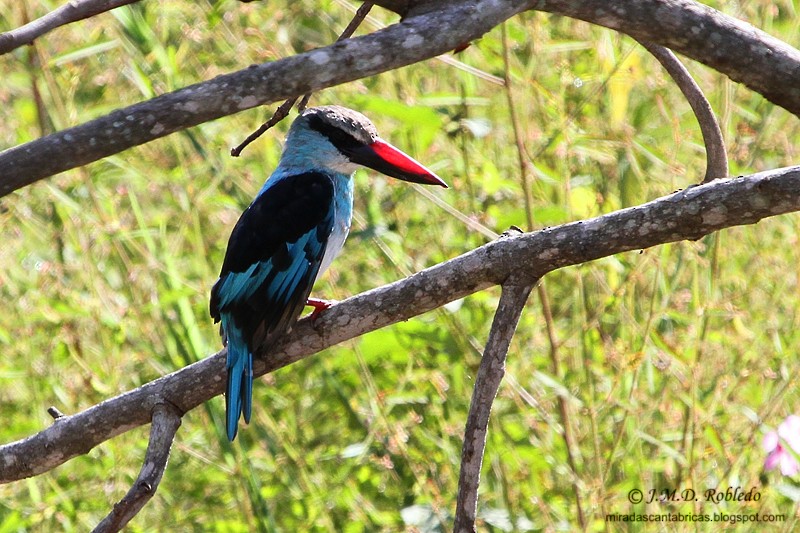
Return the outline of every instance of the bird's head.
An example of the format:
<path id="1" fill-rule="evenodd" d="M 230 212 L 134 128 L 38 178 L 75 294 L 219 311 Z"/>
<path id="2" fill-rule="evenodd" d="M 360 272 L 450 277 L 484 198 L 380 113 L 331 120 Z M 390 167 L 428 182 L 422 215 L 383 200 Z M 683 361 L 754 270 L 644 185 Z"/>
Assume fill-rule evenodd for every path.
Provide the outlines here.
<path id="1" fill-rule="evenodd" d="M 367 117 L 360 113 L 340 106 L 332 105 L 306 109 L 291 126 L 282 157 L 283 163 L 295 166 L 311 165 L 316 168 L 329 169 L 350 175 L 361 165 L 395 178 L 410 182 L 447 187 L 446 183 L 434 173 L 406 154 L 380 138 L 375 127 Z"/>

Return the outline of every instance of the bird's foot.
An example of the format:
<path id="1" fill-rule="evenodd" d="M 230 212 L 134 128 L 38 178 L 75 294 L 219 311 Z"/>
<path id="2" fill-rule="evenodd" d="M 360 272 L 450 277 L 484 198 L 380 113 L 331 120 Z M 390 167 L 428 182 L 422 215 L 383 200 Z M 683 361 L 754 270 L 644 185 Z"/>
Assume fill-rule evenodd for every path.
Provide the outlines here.
<path id="1" fill-rule="evenodd" d="M 338 302 L 334 300 L 327 300 L 312 298 L 308 298 L 307 301 L 306 306 L 313 307 L 314 309 L 310 316 L 313 325 L 322 313 L 336 303 Z"/>

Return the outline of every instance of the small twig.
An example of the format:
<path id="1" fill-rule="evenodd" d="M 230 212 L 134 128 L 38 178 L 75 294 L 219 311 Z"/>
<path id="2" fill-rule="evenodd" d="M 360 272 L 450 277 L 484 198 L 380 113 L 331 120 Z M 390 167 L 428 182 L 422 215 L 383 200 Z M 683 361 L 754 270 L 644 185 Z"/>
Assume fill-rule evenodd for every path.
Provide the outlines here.
<path id="1" fill-rule="evenodd" d="M 0 55 L 7 53 L 21 46 L 30 44 L 37 38 L 54 29 L 67 24 L 88 18 L 121 6 L 133 3 L 139 0 L 71 0 L 58 8 L 35 20 L 13 30 L 0 34 Z"/>
<path id="2" fill-rule="evenodd" d="M 350 37 L 364 20 L 373 6 L 374 6 L 374 2 L 369 1 L 365 1 L 357 10 L 353 18 L 337 39 L 336 43 Z"/>
<path id="3" fill-rule="evenodd" d="M 297 106 L 298 111 L 301 112 L 305 110 L 310 99 L 312 95 L 312 93 L 308 93 L 303 96 L 303 97 Z"/>
<path id="4" fill-rule="evenodd" d="M 144 506 L 154 495 L 160 482 L 167 465 L 171 446 L 178 428 L 181 424 L 181 415 L 175 407 L 167 403 L 159 403 L 154 408 L 149 442 L 144 462 L 138 477 L 129 491 L 113 508 L 110 514 L 94 529 L 92 533 L 110 533 L 120 531 Z"/>
<path id="5" fill-rule="evenodd" d="M 477 375 L 467 420 L 462 455 L 454 530 L 455 533 L 474 533 L 477 513 L 478 488 L 480 481 L 480 473 L 484 452 L 490 411 L 505 372 L 505 362 L 509 346 L 515 332 L 523 308 L 532 289 L 532 285 L 517 285 L 503 284 L 501 296 Z"/>
<path id="6" fill-rule="evenodd" d="M 657 59 L 674 80 L 688 101 L 698 121 L 706 149 L 707 157 L 707 166 L 705 175 L 702 183 L 706 183 L 715 179 L 727 178 L 729 173 L 727 153 L 719 124 L 711 106 L 699 86 L 694 80 L 686 68 L 672 51 L 662 46 L 646 41 L 637 41 Z"/>
<path id="7" fill-rule="evenodd" d="M 60 419 L 65 417 L 66 415 L 59 410 L 59 409 L 54 406 L 52 406 L 47 409 L 48 414 L 56 421 Z"/>
<path id="8" fill-rule="evenodd" d="M 231 150 L 231 156 L 238 157 L 241 153 L 243 149 L 271 128 L 288 116 L 292 107 L 299 97 L 295 96 L 283 102 L 276 110 L 269 120 L 260 126 L 256 131 L 252 133 L 241 143 Z M 365 18 L 373 6 L 373 2 L 366 1 L 357 10 L 353 18 L 348 25 L 337 39 L 336 43 L 350 37 Z M 298 106 L 298 110 L 302 112 L 306 107 L 312 95 L 310 92 L 304 95 Z"/>
<path id="9" fill-rule="evenodd" d="M 263 123 L 257 130 L 252 133 L 240 144 L 231 150 L 231 156 L 238 157 L 243 149 L 259 137 L 286 117 L 297 99 L 297 97 L 292 97 L 283 102 L 276 110 L 267 122 Z"/>

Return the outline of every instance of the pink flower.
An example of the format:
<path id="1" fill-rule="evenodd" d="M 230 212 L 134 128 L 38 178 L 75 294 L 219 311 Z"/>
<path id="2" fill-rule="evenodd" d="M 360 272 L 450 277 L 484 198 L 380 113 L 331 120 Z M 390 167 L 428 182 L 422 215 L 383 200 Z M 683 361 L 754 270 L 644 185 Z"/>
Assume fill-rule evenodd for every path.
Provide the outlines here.
<path id="1" fill-rule="evenodd" d="M 764 464 L 765 470 L 771 470 L 780 465 L 781 474 L 788 476 L 793 476 L 800 472 L 800 466 L 794 454 L 800 454 L 800 416 L 790 415 L 780 424 L 777 431 L 772 431 L 766 434 L 763 440 L 763 446 L 768 455 Z"/>

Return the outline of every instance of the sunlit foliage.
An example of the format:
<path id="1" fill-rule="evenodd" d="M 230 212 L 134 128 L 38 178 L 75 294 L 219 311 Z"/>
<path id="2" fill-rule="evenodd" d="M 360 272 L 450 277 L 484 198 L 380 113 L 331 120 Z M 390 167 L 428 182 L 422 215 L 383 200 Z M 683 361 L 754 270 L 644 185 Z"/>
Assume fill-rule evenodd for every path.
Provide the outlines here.
<path id="1" fill-rule="evenodd" d="M 757 504 L 691 502 L 648 507 L 682 512 L 785 513 L 793 521 L 798 489 L 774 472 L 763 475 L 762 436 L 800 408 L 797 378 L 800 367 L 800 218 L 792 214 L 700 239 L 622 255 L 553 273 L 531 297 L 509 355 L 508 374 L 493 410 L 478 509 L 483 531 L 578 530 L 578 501 L 591 530 L 605 530 L 604 513 L 643 510 L 627 501 L 631 489 L 756 487 L 763 495 Z M 478 246 L 510 226 L 551 226 L 644 202 L 699 181 L 705 172 L 702 140 L 688 105 L 657 63 L 629 38 L 570 19 L 527 13 L 507 23 L 508 64 L 499 27 L 447 62 L 434 60 L 318 93 L 311 104 L 341 103 L 370 115 L 383 135 L 444 177 L 452 188 L 431 193 L 364 172 L 357 174 L 356 220 L 346 250 L 316 289 L 317 296 L 339 299 L 394 280 Z M 48 405 L 71 414 L 215 352 L 221 344 L 206 307 L 232 225 L 277 162 L 286 122 L 234 158 L 227 152 L 271 113 L 263 108 L 218 120 L 37 183 L 0 201 L 0 442 L 20 439 L 50 424 Z M 499 292 L 490 289 L 427 315 L 344 344 L 268 376 L 255 384 L 254 419 L 232 447 L 224 437 L 222 397 L 186 415 L 159 492 L 131 524 L 129 531 L 447 531 L 453 513 L 463 428 L 473 380 Z M 0 58 L 0 147 L 5 148 L 194 82 L 331 43 L 351 18 L 353 5 L 342 0 L 253 2 L 164 0 L 143 2 L 52 32 L 35 44 Z M 89 531 L 130 486 L 143 456 L 148 430 L 140 427 L 38 478 L 0 486 L 0 531 Z M 734 175 L 798 163 L 799 119 L 701 65 L 688 64 L 720 117 Z M 800 21 L 792 1 L 751 1 L 716 5 L 797 46 Z M 0 30 L 11 29 L 61 3 L 0 0 Z M 527 212 L 511 112 L 519 117 L 533 208 Z M 360 32 L 397 20 L 376 8 Z M 511 110 L 502 78 L 510 77 L 515 105 Z M 546 295 L 552 317 L 546 321 L 541 295 Z"/>

